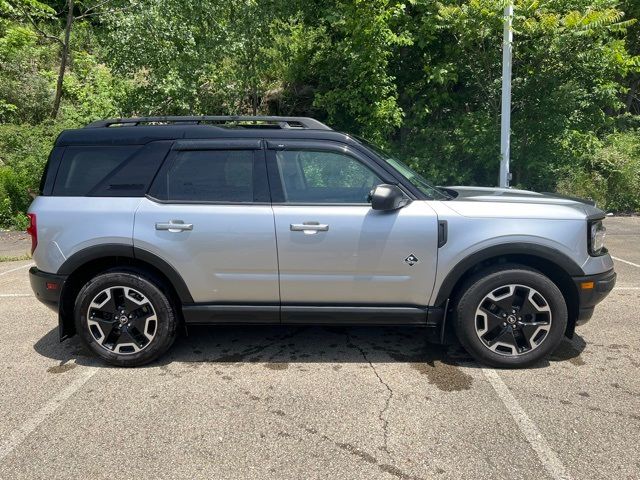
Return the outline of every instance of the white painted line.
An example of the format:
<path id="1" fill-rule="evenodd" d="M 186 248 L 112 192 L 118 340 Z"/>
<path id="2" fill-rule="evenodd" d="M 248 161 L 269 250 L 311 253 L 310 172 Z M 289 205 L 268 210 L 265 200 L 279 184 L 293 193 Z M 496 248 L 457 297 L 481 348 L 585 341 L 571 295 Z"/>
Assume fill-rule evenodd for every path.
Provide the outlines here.
<path id="1" fill-rule="evenodd" d="M 34 263 L 29 263 L 29 264 L 14 268 L 6 271 L 0 272 L 0 276 L 10 273 L 15 271 L 35 265 Z"/>
<path id="2" fill-rule="evenodd" d="M 640 264 L 637 264 L 620 258 L 613 256 L 611 256 L 612 259 L 628 264 L 635 267 L 640 268 Z"/>
<path id="3" fill-rule="evenodd" d="M 83 369 L 83 373 L 55 396 L 25 422 L 19 427 L 14 430 L 5 438 L 1 440 L 0 447 L 0 462 L 22 443 L 34 430 L 50 416 L 72 395 L 79 389 L 98 371 L 98 367 L 88 367 Z"/>
<path id="4" fill-rule="evenodd" d="M 35 295 L 31 294 L 24 294 L 14 293 L 10 293 L 8 294 L 0 294 L 0 298 L 11 297 L 31 297 Z"/>
<path id="5" fill-rule="evenodd" d="M 548 444 L 545 439 L 536 426 L 520 405 L 507 386 L 500 377 L 496 370 L 488 368 L 481 368 L 484 374 L 503 403 L 515 421 L 521 431 L 538 456 L 544 467 L 554 480 L 570 480 L 570 476 L 566 471 L 564 466 Z"/>
<path id="6" fill-rule="evenodd" d="M 615 287 L 613 290 L 615 291 L 620 290 L 640 290 L 640 287 Z"/>

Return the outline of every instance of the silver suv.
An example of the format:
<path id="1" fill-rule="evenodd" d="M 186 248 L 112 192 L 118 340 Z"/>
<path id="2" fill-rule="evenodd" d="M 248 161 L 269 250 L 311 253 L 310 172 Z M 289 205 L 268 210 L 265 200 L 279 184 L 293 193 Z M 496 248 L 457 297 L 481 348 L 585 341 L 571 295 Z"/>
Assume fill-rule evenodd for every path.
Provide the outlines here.
<path id="1" fill-rule="evenodd" d="M 98 121 L 83 129 L 63 131 L 53 148 L 42 180 L 41 191 L 29 210 L 35 267 L 29 273 L 36 297 L 58 310 L 61 341 L 77 333 L 90 350 L 108 362 L 120 366 L 142 365 L 159 357 L 171 346 L 181 325 L 208 324 L 413 325 L 429 340 L 450 343 L 457 339 L 470 354 L 484 364 L 501 367 L 527 367 L 555 350 L 564 335 L 571 337 L 576 326 L 590 319 L 595 305 L 614 287 L 616 275 L 604 244 L 603 212 L 587 201 L 519 190 L 463 187 L 435 188 L 411 169 L 365 141 L 336 131 L 311 118 L 263 117 L 152 117 Z"/>

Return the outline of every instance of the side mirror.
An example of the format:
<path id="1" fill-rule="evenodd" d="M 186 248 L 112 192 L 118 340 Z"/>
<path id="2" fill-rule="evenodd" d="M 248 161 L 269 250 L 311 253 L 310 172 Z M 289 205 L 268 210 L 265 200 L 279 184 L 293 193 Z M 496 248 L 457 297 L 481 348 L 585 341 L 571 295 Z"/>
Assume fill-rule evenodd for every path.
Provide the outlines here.
<path id="1" fill-rule="evenodd" d="M 373 210 L 386 211 L 396 210 L 405 206 L 411 201 L 398 186 L 386 184 L 382 184 L 375 187 L 370 194 L 371 206 Z"/>

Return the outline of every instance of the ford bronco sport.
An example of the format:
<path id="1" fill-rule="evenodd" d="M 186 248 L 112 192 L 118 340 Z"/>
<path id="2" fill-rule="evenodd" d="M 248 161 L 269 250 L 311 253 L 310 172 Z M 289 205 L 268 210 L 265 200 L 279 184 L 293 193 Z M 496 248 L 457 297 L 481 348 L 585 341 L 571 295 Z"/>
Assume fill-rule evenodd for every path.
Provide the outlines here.
<path id="1" fill-rule="evenodd" d="M 526 367 L 551 353 L 565 335 L 571 337 L 576 326 L 590 319 L 595 305 L 604 298 L 616 283 L 612 260 L 604 246 L 603 212 L 587 201 L 520 190 L 464 187 L 435 188 L 411 169 L 365 141 L 336 131 L 313 119 L 294 117 L 156 117 L 106 120 L 60 134 L 48 160 L 39 195 L 29 210 L 34 266 L 30 271 L 31 286 L 38 298 L 58 310 L 61 341 L 77 333 L 90 350 L 109 363 L 122 366 L 142 365 L 159 357 L 172 345 L 181 324 L 225 324 L 404 325 L 421 326 L 415 332 L 438 342 L 458 341 L 478 362 L 497 367 Z"/>

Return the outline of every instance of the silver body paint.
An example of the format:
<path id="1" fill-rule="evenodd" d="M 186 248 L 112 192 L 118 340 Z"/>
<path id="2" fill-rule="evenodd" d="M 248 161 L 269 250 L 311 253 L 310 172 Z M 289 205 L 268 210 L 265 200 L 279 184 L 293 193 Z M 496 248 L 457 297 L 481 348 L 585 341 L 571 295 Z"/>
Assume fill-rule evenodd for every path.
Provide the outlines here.
<path id="1" fill-rule="evenodd" d="M 29 211 L 37 214 L 39 242 L 33 258 L 39 270 L 55 274 L 66 259 L 87 247 L 106 244 L 130 245 L 149 251 L 167 262 L 182 276 L 195 302 L 340 305 L 355 304 L 418 306 L 432 305 L 445 278 L 457 264 L 470 255 L 492 246 L 520 242 L 547 246 L 572 259 L 588 276 L 613 269 L 613 262 L 608 254 L 593 258 L 587 251 L 587 216 L 599 210 L 576 201 L 516 190 L 451 187 L 459 193 L 455 201 L 415 201 L 394 212 L 379 212 L 363 205 L 312 206 L 165 204 L 145 198 L 59 197 L 37 197 Z M 193 225 L 192 230 L 157 230 L 155 225 L 177 220 Z M 290 225 L 317 222 L 328 227 L 326 231 L 292 231 Z M 442 248 L 437 247 L 438 220 L 447 220 L 448 240 Z M 404 260 L 412 254 L 419 260 L 412 265 Z"/>

